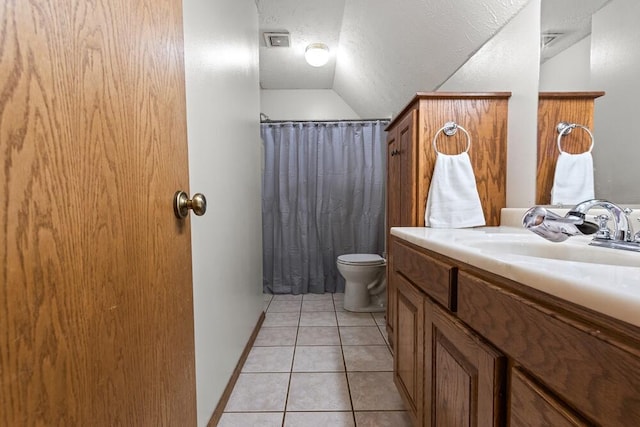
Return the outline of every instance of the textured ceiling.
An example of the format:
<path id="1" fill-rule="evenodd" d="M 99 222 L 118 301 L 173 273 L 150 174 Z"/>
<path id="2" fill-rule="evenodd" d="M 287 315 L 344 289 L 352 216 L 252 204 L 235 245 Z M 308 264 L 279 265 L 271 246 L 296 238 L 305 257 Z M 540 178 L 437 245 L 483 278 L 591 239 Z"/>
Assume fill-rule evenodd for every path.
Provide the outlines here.
<path id="1" fill-rule="evenodd" d="M 542 34 L 560 34 L 551 43 L 542 49 L 541 54 L 541 63 L 545 61 L 582 39 L 591 33 L 591 17 L 590 16 L 612 0 L 543 0 L 541 3 L 541 30 Z"/>
<path id="2" fill-rule="evenodd" d="M 259 12 L 260 31 L 287 30 L 291 35 L 291 48 L 268 48 L 262 43 L 260 50 L 260 78 L 263 89 L 305 89 L 332 88 L 363 118 L 387 117 L 398 113 L 415 92 L 435 90 L 525 5 L 528 0 L 398 0 L 256 0 Z M 331 48 L 331 59 L 328 65 L 320 68 L 311 67 L 304 62 L 303 54 L 306 44 L 317 41 L 325 42 Z"/>

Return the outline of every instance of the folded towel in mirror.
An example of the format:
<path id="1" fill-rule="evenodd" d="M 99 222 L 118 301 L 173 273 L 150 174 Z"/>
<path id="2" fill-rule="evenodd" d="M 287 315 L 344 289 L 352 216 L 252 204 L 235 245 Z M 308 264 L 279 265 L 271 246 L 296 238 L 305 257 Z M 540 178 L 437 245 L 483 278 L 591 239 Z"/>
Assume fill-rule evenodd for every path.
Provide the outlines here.
<path id="1" fill-rule="evenodd" d="M 586 200 L 594 199 L 594 186 L 593 159 L 590 152 L 586 152 L 579 154 L 573 154 L 561 152 L 558 158 L 555 170 L 553 186 L 551 192 L 551 204 L 574 205 Z"/>

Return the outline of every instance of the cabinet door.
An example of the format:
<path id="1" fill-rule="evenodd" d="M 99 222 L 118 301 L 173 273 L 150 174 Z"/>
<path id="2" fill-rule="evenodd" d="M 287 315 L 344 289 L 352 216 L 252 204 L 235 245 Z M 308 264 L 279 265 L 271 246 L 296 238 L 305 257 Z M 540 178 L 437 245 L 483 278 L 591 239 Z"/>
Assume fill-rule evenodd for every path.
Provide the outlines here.
<path id="1" fill-rule="evenodd" d="M 388 255 L 387 264 L 387 299 L 386 326 L 389 343 L 392 349 L 395 347 L 394 341 L 393 326 L 395 316 L 394 311 L 395 307 L 396 293 L 393 275 L 393 252 L 390 250 L 391 240 L 389 232 L 390 228 L 400 225 L 400 165 L 399 152 L 398 127 L 396 126 L 388 131 L 387 136 L 387 161 L 386 222 L 386 242 Z"/>
<path id="2" fill-rule="evenodd" d="M 417 114 L 416 110 L 411 110 L 407 115 L 398 125 L 397 136 L 399 147 L 400 173 L 400 209 L 399 226 L 424 226 L 424 210 L 420 214 L 417 210 L 418 203 L 417 198 L 417 185 L 418 181 L 416 160 L 417 161 L 416 123 Z"/>
<path id="3" fill-rule="evenodd" d="M 396 282 L 397 290 L 395 327 L 394 331 L 395 337 L 394 366 L 394 380 L 409 410 L 414 425 L 419 425 L 418 420 L 422 419 L 423 360 L 424 342 L 424 296 L 413 285 L 400 275 L 395 274 L 394 278 Z"/>
<path id="4" fill-rule="evenodd" d="M 518 368 L 514 368 L 511 372 L 510 403 L 510 426 L 515 427 L 540 427 L 549 426 L 560 427 L 583 426 L 589 425 L 563 403 L 546 392 Z"/>
<path id="5" fill-rule="evenodd" d="M 400 214 L 401 210 L 400 201 L 400 142 L 398 138 L 398 131 L 399 125 L 388 131 L 387 138 L 387 202 L 387 232 L 389 228 L 401 225 Z"/>
<path id="6" fill-rule="evenodd" d="M 425 308 L 425 330 L 424 425 L 445 426 L 495 426 L 504 424 L 504 395 L 503 391 L 506 365 L 506 358 L 488 345 L 483 342 L 461 322 L 447 313 L 435 303 L 429 302 Z"/>

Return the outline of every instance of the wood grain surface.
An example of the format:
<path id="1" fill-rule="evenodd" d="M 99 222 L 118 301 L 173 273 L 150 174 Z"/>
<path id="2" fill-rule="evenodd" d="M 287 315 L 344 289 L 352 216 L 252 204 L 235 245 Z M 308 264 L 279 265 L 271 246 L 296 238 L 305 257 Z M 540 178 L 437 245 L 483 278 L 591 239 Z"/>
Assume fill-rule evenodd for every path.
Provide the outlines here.
<path id="1" fill-rule="evenodd" d="M 397 294 L 396 299 L 394 338 L 394 382 L 400 391 L 414 425 L 418 425 L 423 416 L 423 382 L 424 328 L 424 296 L 401 275 L 396 274 L 395 281 Z"/>
<path id="2" fill-rule="evenodd" d="M 539 96 L 538 115 L 537 177 L 536 182 L 536 204 L 551 204 L 551 191 L 553 184 L 557 159 L 560 153 L 557 147 L 557 141 L 558 133 L 556 129 L 558 123 L 563 122 L 580 124 L 587 127 L 593 132 L 593 122 L 594 100 L 604 94 L 604 92 L 541 92 Z M 563 150 L 569 153 L 575 154 L 587 151 L 591 143 L 591 137 L 582 129 L 576 128 L 570 133 L 562 137 L 561 144 Z"/>
<path id="3" fill-rule="evenodd" d="M 513 427 L 544 427 L 548 426 L 561 427 L 574 427 L 578 426 L 585 427 L 591 424 L 584 421 L 569 408 L 549 394 L 519 368 L 513 368 L 511 372 L 510 417 L 510 425 Z"/>
<path id="4" fill-rule="evenodd" d="M 418 197 L 419 204 L 424 210 L 435 163 L 436 153 L 431 143 L 437 131 L 448 121 L 454 121 L 465 128 L 470 135 L 471 146 L 468 152 L 476 180 L 477 188 L 487 225 L 500 225 L 500 209 L 506 206 L 506 173 L 508 97 L 497 97 L 495 98 L 465 99 L 421 99 L 420 104 L 421 115 L 420 130 L 419 179 L 420 187 Z M 453 137 L 438 135 L 438 150 L 446 154 L 456 154 L 462 152 L 466 146 L 466 138 L 462 132 L 458 132 Z"/>
<path id="5" fill-rule="evenodd" d="M 640 345 L 627 338 L 622 342 L 607 331 L 588 323 L 575 321 L 566 315 L 543 306 L 467 273 L 460 271 L 458 281 L 458 316 L 468 325 L 518 362 L 528 371 L 535 373 L 536 377 L 572 408 L 581 408 L 579 413 L 601 425 L 637 425 L 640 421 Z"/>
<path id="6" fill-rule="evenodd" d="M 176 0 L 106 1 L 6 0 L 0 10 L 0 84 L 0 206 L 0 425 L 116 426 L 195 425 L 195 384 L 190 237 L 189 226 L 174 219 L 171 202 L 174 190 L 188 188 L 181 2 Z"/>
<path id="7" fill-rule="evenodd" d="M 508 104 L 509 92 L 486 93 L 418 93 L 398 117 L 386 129 L 391 133 L 396 132 L 396 139 L 400 138 L 398 129 L 407 127 L 406 123 L 412 117 L 416 117 L 415 131 L 405 133 L 414 136 L 406 140 L 402 146 L 402 153 L 412 153 L 406 158 L 400 155 L 404 179 L 399 187 L 389 183 L 388 192 L 400 191 L 403 202 L 401 226 L 424 226 L 426 203 L 437 154 L 432 143 L 437 132 L 446 123 L 452 121 L 465 128 L 470 135 L 471 143 L 469 154 L 476 181 L 477 188 L 487 225 L 500 225 L 500 209 L 506 206 L 506 165 Z M 467 138 L 461 131 L 450 137 L 440 133 L 437 140 L 438 151 L 448 154 L 458 154 L 466 148 Z M 412 170 L 412 176 L 404 175 L 404 170 Z M 410 177 L 412 181 L 411 187 L 407 181 Z"/>

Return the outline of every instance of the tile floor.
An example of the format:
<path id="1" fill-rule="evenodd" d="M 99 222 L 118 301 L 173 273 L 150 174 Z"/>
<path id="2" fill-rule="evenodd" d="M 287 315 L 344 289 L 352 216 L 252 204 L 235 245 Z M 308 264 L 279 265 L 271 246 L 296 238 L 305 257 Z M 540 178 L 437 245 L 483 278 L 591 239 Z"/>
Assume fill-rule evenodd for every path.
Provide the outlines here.
<path id="1" fill-rule="evenodd" d="M 240 426 L 277 426 L 292 427 L 315 426 L 347 427 L 362 426 L 397 427 L 410 426 L 410 422 L 392 379 L 392 358 L 386 338 L 383 313 L 354 313 L 343 311 L 343 294 L 322 294 L 265 296 L 266 318 L 231 395 L 219 424 L 223 427 Z"/>

